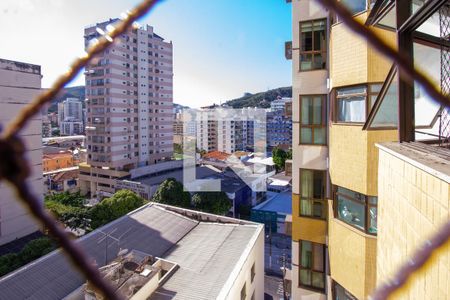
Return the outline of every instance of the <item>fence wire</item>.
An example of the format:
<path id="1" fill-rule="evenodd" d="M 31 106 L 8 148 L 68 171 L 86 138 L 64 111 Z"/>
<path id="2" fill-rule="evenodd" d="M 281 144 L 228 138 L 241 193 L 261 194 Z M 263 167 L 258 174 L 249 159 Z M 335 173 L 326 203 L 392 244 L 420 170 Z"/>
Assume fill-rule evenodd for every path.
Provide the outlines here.
<path id="1" fill-rule="evenodd" d="M 0 139 L 0 180 L 6 180 L 13 186 L 18 197 L 30 211 L 32 215 L 42 223 L 57 240 L 72 262 L 103 295 L 105 299 L 122 299 L 102 276 L 90 259 L 82 250 L 79 245 L 71 240 L 69 235 L 45 209 L 42 205 L 41 201 L 32 194 L 26 180 L 30 175 L 30 169 L 25 157 L 26 150 L 23 142 L 18 135 L 23 128 L 33 115 L 39 113 L 44 104 L 51 101 L 65 85 L 69 83 L 96 55 L 102 53 L 118 36 L 127 31 L 134 22 L 148 12 L 157 4 L 158 0 L 144 0 L 131 11 L 127 11 L 123 19 L 101 37 L 87 49 L 87 53 L 73 62 L 68 71 L 56 80 L 52 87 L 38 96 L 30 105 L 26 106 L 7 128 Z"/>
<path id="2" fill-rule="evenodd" d="M 76 243 L 71 240 L 68 234 L 44 208 L 40 200 L 33 195 L 26 181 L 30 174 L 30 169 L 25 157 L 26 150 L 23 142 L 18 134 L 32 116 L 39 113 L 44 104 L 51 101 L 58 93 L 68 83 L 98 54 L 102 52 L 121 34 L 128 30 L 133 23 L 153 8 L 160 0 L 144 0 L 132 10 L 127 12 L 122 21 L 115 25 L 114 29 L 108 32 L 89 48 L 86 54 L 75 61 L 70 67 L 69 71 L 58 78 L 51 88 L 41 94 L 29 105 L 25 107 L 6 129 L 0 139 L 0 180 L 5 180 L 12 184 L 20 201 L 26 205 L 34 217 L 47 228 L 51 234 L 57 238 L 62 248 L 68 255 L 73 264 L 79 269 L 92 284 L 96 286 L 106 299 L 121 299 L 120 295 L 116 294 L 114 290 L 108 282 L 104 280 L 89 258 Z M 441 94 L 434 85 L 399 53 L 383 41 L 368 28 L 354 20 L 351 14 L 335 0 L 316 0 L 324 6 L 337 13 L 343 22 L 352 30 L 359 35 L 367 39 L 369 43 L 382 53 L 394 61 L 410 78 L 415 80 L 438 102 L 448 107 L 450 103 L 449 98 Z M 423 245 L 406 264 L 399 269 L 397 274 L 392 281 L 380 286 L 373 295 L 373 299 L 386 299 L 406 282 L 408 278 L 426 262 L 434 251 L 448 241 L 450 234 L 450 221 Z"/>
<path id="3" fill-rule="evenodd" d="M 369 28 L 355 20 L 350 12 L 345 7 L 335 0 L 316 0 L 331 11 L 334 11 L 348 28 L 361 37 L 367 40 L 369 44 L 394 62 L 398 68 L 402 69 L 408 77 L 407 79 L 414 80 L 425 89 L 426 92 L 436 101 L 446 108 L 450 107 L 450 101 L 448 94 L 444 95 L 438 89 L 427 77 L 426 75 L 415 69 L 413 64 L 409 62 L 407 58 L 385 42 L 375 33 Z M 409 278 L 423 266 L 437 249 L 450 240 L 450 221 L 447 221 L 433 236 L 426 240 L 420 248 L 415 251 L 411 258 L 398 269 L 393 278 L 377 287 L 370 298 L 376 300 L 387 299 L 407 282 Z"/>

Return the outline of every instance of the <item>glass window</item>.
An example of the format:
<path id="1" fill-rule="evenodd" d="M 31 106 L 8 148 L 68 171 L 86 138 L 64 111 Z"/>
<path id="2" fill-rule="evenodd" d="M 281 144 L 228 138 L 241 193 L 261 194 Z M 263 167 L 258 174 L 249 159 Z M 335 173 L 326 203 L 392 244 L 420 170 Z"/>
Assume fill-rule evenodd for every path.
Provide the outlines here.
<path id="1" fill-rule="evenodd" d="M 361 123 L 365 122 L 368 113 L 374 104 L 383 84 L 375 83 L 373 84 L 363 85 L 347 87 L 337 88 L 335 92 L 336 97 L 335 114 L 335 122 L 356 123 Z"/>
<path id="2" fill-rule="evenodd" d="M 421 132 L 437 135 L 439 135 L 439 130 L 438 113 L 440 110 L 440 105 L 426 93 L 422 86 L 415 82 L 414 81 L 415 115 L 415 127 L 420 129 Z M 441 86 L 441 52 L 440 48 L 436 48 L 415 42 L 413 43 L 414 63 L 415 67 L 422 71 L 436 86 Z M 432 136 L 416 132 L 415 136 L 416 140 L 430 139 Z"/>
<path id="3" fill-rule="evenodd" d="M 326 68 L 326 20 L 316 20 L 314 21 L 300 22 L 300 70 L 303 71 L 318 69 L 322 69 Z"/>
<path id="4" fill-rule="evenodd" d="M 357 14 L 357 13 L 365 11 L 367 7 L 366 1 L 364 0 L 340 0 L 339 2 L 345 6 L 352 14 Z"/>
<path id="5" fill-rule="evenodd" d="M 299 285 L 309 287 L 316 289 L 324 290 L 325 286 L 325 277 L 324 273 L 325 269 L 325 246 L 322 244 L 315 243 L 308 241 L 300 241 L 300 256 Z"/>
<path id="6" fill-rule="evenodd" d="M 398 96 L 397 92 L 398 86 L 397 76 L 395 74 L 388 88 L 376 113 L 370 126 L 371 128 L 390 127 L 397 127 L 398 121 Z"/>
<path id="7" fill-rule="evenodd" d="M 245 282 L 242 288 L 240 293 L 241 297 L 240 296 L 241 300 L 245 300 L 246 298 L 246 284 Z"/>
<path id="8" fill-rule="evenodd" d="M 255 274 L 255 262 L 252 266 L 251 271 L 251 283 L 253 283 L 256 272 Z"/>
<path id="9" fill-rule="evenodd" d="M 302 169 L 300 169 L 300 216 L 306 216 L 315 218 L 326 219 L 326 201 L 324 196 L 325 186 L 325 171 Z"/>
<path id="10" fill-rule="evenodd" d="M 344 288 L 336 282 L 334 280 L 332 285 L 333 289 L 333 299 L 336 300 L 357 300 L 357 298 L 355 297 Z"/>
<path id="11" fill-rule="evenodd" d="M 335 217 L 342 221 L 367 233 L 376 235 L 377 231 L 377 197 L 373 196 L 366 196 L 342 187 L 336 187 L 335 194 Z"/>
<path id="12" fill-rule="evenodd" d="M 326 144 L 326 106 L 325 101 L 326 97 L 325 95 L 309 96 L 305 96 L 301 95 L 300 98 L 300 144 L 311 144 L 322 145 Z"/>
<path id="13" fill-rule="evenodd" d="M 337 102 L 336 109 L 337 107 L 337 112 L 336 116 L 338 122 L 364 122 L 366 117 L 366 107 L 367 89 L 366 85 L 362 86 L 339 88 L 336 90 Z"/>

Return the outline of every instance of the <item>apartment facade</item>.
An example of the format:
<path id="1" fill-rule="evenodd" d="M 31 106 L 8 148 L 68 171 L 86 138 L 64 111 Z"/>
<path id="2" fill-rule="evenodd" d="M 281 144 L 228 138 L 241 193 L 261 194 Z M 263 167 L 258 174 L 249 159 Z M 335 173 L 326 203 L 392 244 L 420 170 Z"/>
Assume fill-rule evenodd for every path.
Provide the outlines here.
<path id="1" fill-rule="evenodd" d="M 293 73 L 293 155 L 292 294 L 294 299 L 365 299 L 370 296 L 376 286 L 388 280 L 418 245 L 419 239 L 423 239 L 448 218 L 448 207 L 440 205 L 448 199 L 448 182 L 440 171 L 424 166 L 420 156 L 450 157 L 448 150 L 437 150 L 436 146 L 411 145 L 410 148 L 426 147 L 414 155 L 412 164 L 409 149 L 397 149 L 398 141 L 409 142 L 423 139 L 424 133 L 418 133 L 419 128 L 429 134 L 438 128 L 438 114 L 444 114 L 449 109 L 434 105 L 421 86 L 411 87 L 399 74 L 394 64 L 379 53 L 364 39 L 349 30 L 339 18 L 313 1 L 294 1 L 292 2 L 293 16 L 293 40 L 291 46 Z M 407 10 L 403 6 L 396 8 L 393 1 L 355 1 L 344 3 L 355 19 L 369 27 L 386 43 L 394 47 L 401 46 L 413 56 L 416 66 L 426 70 L 433 81 L 444 89 L 449 78 L 442 78 L 448 71 L 448 50 L 443 49 L 435 31 L 438 20 L 450 20 L 448 5 L 443 2 L 432 8 L 414 1 L 407 1 L 411 8 L 411 13 L 405 17 L 405 27 L 411 43 L 407 46 L 397 41 L 396 36 L 400 35 L 395 18 Z M 401 292 L 401 298 L 434 299 L 444 295 L 441 290 L 447 283 L 447 278 L 441 274 L 431 277 L 428 272 L 420 274 L 420 279 Z M 439 186 L 438 191 L 444 191 L 443 195 L 434 193 L 427 205 L 436 206 L 436 221 L 422 206 L 417 213 L 411 211 L 412 203 L 431 191 L 415 179 L 424 169 L 432 186 Z M 412 226 L 404 214 L 427 226 L 424 230 L 410 229 L 410 235 L 395 238 L 394 231 Z M 448 140 L 448 136 L 439 132 L 439 141 Z M 400 215 L 388 213 L 397 206 L 405 209 L 395 209 Z M 431 115 L 423 125 L 426 112 Z M 420 287 L 427 279 L 426 290 Z M 442 23 L 440 40 L 447 38 L 442 33 Z M 443 272 L 449 272 L 445 265 Z"/>
<path id="2" fill-rule="evenodd" d="M 74 120 L 82 122 L 81 121 L 83 120 L 82 103 L 78 98 L 67 98 L 67 99 L 59 103 L 58 104 L 58 123 L 61 124 L 61 122 L 68 120 Z"/>
<path id="3" fill-rule="evenodd" d="M 31 102 L 36 95 L 40 93 L 41 85 L 41 66 L 9 60 L 0 59 L 0 127 L 5 128 L 18 114 L 25 106 Z M 4 244 L 32 233 L 40 229 L 39 225 L 35 221 L 28 211 L 16 198 L 16 194 L 4 181 L 0 181 L 0 245 Z M 31 175 L 28 180 L 29 187 L 38 198 L 42 200 L 43 190 L 42 161 L 42 119 L 41 112 L 30 119 L 26 127 L 18 133 L 25 143 L 27 149 L 26 156 L 29 162 L 31 170 Z"/>
<path id="4" fill-rule="evenodd" d="M 266 117 L 266 129 L 267 145 L 269 151 L 275 147 L 280 146 L 292 146 L 292 117 L 285 114 L 284 106 L 283 109 L 267 112 Z"/>
<path id="5" fill-rule="evenodd" d="M 266 133 L 267 128 L 266 117 L 264 121 L 260 120 L 256 120 L 251 116 L 262 113 L 266 113 L 257 108 L 248 107 L 239 109 L 234 109 L 224 106 L 214 106 L 199 109 L 196 113 L 196 118 L 195 122 L 186 122 L 188 133 L 191 134 L 194 128 L 196 132 L 197 149 L 207 151 L 205 152 L 218 151 L 225 152 L 230 154 L 239 151 L 255 151 L 255 141 L 268 140 Z M 276 129 L 281 120 L 286 118 L 282 111 L 274 113 L 280 115 L 281 119 L 273 120 L 271 128 Z M 264 136 L 257 136 L 255 140 L 255 127 L 260 135 L 264 132 Z"/>
<path id="6" fill-rule="evenodd" d="M 44 154 L 42 159 L 43 171 L 43 172 L 47 172 L 54 171 L 60 169 L 73 167 L 74 165 L 74 160 L 72 152 L 68 151 L 63 151 L 65 152 L 56 153 L 52 153 Z"/>
<path id="7" fill-rule="evenodd" d="M 172 44 L 153 32 L 153 27 L 147 25 L 140 28 L 134 28 L 119 37 L 119 42 L 112 45 L 86 68 L 87 124 L 86 129 L 88 158 L 80 173 L 80 187 L 83 192 L 90 192 L 92 196 L 101 193 L 113 193 L 115 180 L 128 174 L 130 170 L 160 162 L 171 158 L 173 153 L 173 89 Z M 85 46 L 88 47 L 90 42 L 99 36 L 101 32 L 107 31 L 118 19 L 111 20 L 85 28 Z"/>
<path id="8" fill-rule="evenodd" d="M 329 44 L 329 13 L 312 0 L 294 1 L 292 3 L 293 35 L 292 48 L 304 50 L 294 50 L 292 56 L 292 150 L 293 154 L 292 165 L 292 290 L 292 299 L 301 299 L 305 297 L 309 299 L 326 299 L 327 279 L 327 203 L 326 199 L 328 158 L 329 150 L 327 140 L 328 104 L 328 94 L 329 90 L 327 84 L 329 76 L 328 52 Z"/>

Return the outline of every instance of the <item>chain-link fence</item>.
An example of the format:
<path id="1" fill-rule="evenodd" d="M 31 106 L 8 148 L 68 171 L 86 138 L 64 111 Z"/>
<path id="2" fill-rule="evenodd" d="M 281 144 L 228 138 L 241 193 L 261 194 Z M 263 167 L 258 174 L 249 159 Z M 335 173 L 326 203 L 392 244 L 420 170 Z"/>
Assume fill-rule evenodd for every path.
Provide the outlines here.
<path id="1" fill-rule="evenodd" d="M 154 7 L 158 0 L 145 0 L 133 9 L 127 12 L 125 17 L 111 31 L 107 32 L 92 45 L 84 56 L 79 58 L 70 66 L 70 70 L 57 79 L 51 88 L 42 93 L 15 118 L 3 133 L 0 139 L 0 179 L 8 181 L 14 188 L 19 200 L 28 207 L 33 216 L 37 218 L 50 233 L 57 238 L 62 248 L 68 255 L 75 266 L 84 274 L 86 278 L 98 288 L 107 299 L 120 299 L 120 295 L 116 294 L 108 282 L 104 280 L 89 258 L 76 243 L 71 240 L 68 234 L 44 208 L 39 200 L 31 193 L 26 181 L 30 174 L 30 168 L 25 158 L 25 147 L 23 141 L 18 137 L 18 133 L 22 130 L 30 118 L 41 110 L 44 104 L 51 101 L 65 85 L 71 81 L 96 55 L 102 52 L 121 34 L 128 30 L 136 20 L 145 14 Z M 366 39 L 372 46 L 395 62 L 400 69 L 412 79 L 421 84 L 428 94 L 445 107 L 450 107 L 448 94 L 444 95 L 435 87 L 425 75 L 416 70 L 412 64 L 396 50 L 382 40 L 367 27 L 355 21 L 350 13 L 335 0 L 318 0 L 323 6 L 335 12 L 346 25 L 357 34 Z M 373 299 L 385 299 L 404 284 L 408 278 L 428 260 L 434 250 L 441 246 L 450 238 L 450 221 L 432 237 L 424 242 L 424 246 L 417 250 L 415 254 L 405 265 L 398 270 L 397 274 L 391 281 L 380 286 L 373 295 Z"/>

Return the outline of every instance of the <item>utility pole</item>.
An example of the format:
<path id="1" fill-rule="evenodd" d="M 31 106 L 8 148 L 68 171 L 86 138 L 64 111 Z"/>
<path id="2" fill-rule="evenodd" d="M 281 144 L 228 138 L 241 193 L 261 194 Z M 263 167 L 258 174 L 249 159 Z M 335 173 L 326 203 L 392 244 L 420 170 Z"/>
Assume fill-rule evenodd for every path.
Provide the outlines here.
<path id="1" fill-rule="evenodd" d="M 286 300 L 290 299 L 289 298 L 287 291 L 287 287 L 285 278 L 286 274 L 286 256 L 285 249 L 283 249 L 283 254 L 280 259 L 281 260 L 281 264 L 282 266 L 280 268 L 282 272 L 282 278 L 283 294 L 283 298 Z"/>

